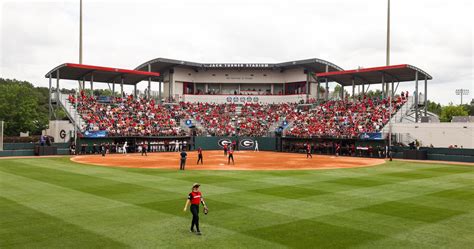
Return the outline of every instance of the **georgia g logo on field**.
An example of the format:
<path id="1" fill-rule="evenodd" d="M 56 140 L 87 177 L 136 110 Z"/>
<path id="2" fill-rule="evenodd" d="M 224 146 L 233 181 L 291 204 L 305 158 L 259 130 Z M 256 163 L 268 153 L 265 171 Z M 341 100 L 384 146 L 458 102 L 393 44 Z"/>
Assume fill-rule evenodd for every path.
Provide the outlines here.
<path id="1" fill-rule="evenodd" d="M 230 145 L 232 143 L 231 140 L 227 139 L 222 139 L 218 141 L 218 145 L 221 147 L 224 147 L 224 145 Z"/>
<path id="2" fill-rule="evenodd" d="M 240 145 L 245 148 L 252 148 L 254 146 L 255 142 L 253 140 L 249 139 L 244 139 L 240 141 Z"/>

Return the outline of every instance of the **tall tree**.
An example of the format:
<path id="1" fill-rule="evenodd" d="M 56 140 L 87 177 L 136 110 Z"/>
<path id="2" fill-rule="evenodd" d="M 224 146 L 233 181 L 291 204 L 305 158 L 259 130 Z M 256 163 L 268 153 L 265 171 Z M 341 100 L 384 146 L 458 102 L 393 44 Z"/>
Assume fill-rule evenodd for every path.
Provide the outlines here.
<path id="1" fill-rule="evenodd" d="M 45 103 L 47 103 L 47 96 L 45 97 L 41 90 L 34 88 L 32 84 L 28 82 L 22 81 L 4 79 L 0 78 L 0 120 L 5 121 L 5 134 L 9 136 L 19 135 L 20 132 L 25 132 L 29 131 L 33 134 L 39 134 L 42 130 L 46 128 L 48 122 L 47 111 L 47 106 L 44 110 Z"/>
<path id="2" fill-rule="evenodd" d="M 450 105 L 442 107 L 442 109 L 440 119 L 443 122 L 451 122 L 452 118 L 455 116 L 466 116 L 469 114 L 468 113 L 464 108 L 464 107 L 459 105 L 457 106 L 456 106 L 451 103 L 450 104 Z"/>

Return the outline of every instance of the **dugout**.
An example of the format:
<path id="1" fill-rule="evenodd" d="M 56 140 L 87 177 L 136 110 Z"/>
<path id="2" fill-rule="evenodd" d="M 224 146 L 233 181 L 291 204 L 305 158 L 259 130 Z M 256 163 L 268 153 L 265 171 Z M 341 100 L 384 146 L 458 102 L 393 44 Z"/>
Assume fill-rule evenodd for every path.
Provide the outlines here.
<path id="1" fill-rule="evenodd" d="M 187 150 L 194 150 L 194 138 L 189 136 L 164 136 L 128 137 L 124 136 L 122 137 L 82 137 L 77 139 L 77 148 L 76 150 L 78 154 L 100 154 L 100 145 L 105 145 L 110 153 L 118 153 L 120 149 L 127 141 L 127 152 L 138 152 L 138 147 L 144 142 L 147 144 L 148 152 L 175 151 L 177 145 L 180 151 L 183 147 Z"/>
<path id="2" fill-rule="evenodd" d="M 356 138 L 344 138 L 322 137 L 305 138 L 291 137 L 282 137 L 279 147 L 281 152 L 306 153 L 305 145 L 310 144 L 312 149 L 312 153 L 324 155 L 336 155 L 336 144 L 340 145 L 339 155 L 349 156 L 372 157 L 386 157 L 386 150 L 387 140 L 368 140 Z"/>

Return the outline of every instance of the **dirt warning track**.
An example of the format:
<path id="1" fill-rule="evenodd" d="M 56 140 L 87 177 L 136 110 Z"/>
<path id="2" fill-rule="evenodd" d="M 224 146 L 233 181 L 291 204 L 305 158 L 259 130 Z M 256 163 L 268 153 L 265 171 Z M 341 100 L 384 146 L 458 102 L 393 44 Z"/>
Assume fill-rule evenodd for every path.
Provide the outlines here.
<path id="1" fill-rule="evenodd" d="M 351 157 L 340 157 L 321 155 L 313 155 L 313 158 L 307 159 L 305 154 L 270 152 L 236 151 L 234 154 L 235 165 L 228 162 L 222 151 L 203 151 L 204 165 L 197 165 L 197 152 L 191 150 L 188 154 L 186 166 L 186 170 L 301 170 L 324 169 L 345 168 L 364 167 L 378 165 L 386 161 L 382 159 L 375 159 Z M 170 169 L 179 169 L 179 152 L 160 152 L 158 153 L 149 153 L 148 156 L 142 156 L 138 153 L 122 155 L 123 154 L 109 154 L 104 157 L 97 155 L 72 156 L 71 160 L 78 163 L 103 166 L 118 167 L 145 168 Z"/>

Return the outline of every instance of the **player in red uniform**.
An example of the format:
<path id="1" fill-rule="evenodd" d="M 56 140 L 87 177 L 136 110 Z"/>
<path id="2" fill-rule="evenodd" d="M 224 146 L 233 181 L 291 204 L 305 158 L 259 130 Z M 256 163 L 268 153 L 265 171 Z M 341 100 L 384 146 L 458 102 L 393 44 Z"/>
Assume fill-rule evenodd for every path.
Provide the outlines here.
<path id="1" fill-rule="evenodd" d="M 230 149 L 228 152 L 228 164 L 230 164 L 231 159 L 234 166 L 235 163 L 234 162 L 233 151 L 234 153 L 233 149 Z"/>
<path id="2" fill-rule="evenodd" d="M 224 152 L 224 156 L 227 156 L 228 146 L 227 142 L 226 144 L 224 144 L 223 148 Z"/>
<path id="3" fill-rule="evenodd" d="M 199 190 L 200 184 L 196 183 L 194 183 L 192 187 L 192 191 L 189 195 L 184 208 L 184 212 L 186 212 L 188 205 L 191 204 L 190 206 L 190 210 L 193 216 L 190 231 L 194 233 L 195 231 L 197 235 L 201 235 L 201 233 L 199 227 L 199 205 L 202 203 L 204 207 L 204 213 L 207 214 L 207 210 L 208 210 L 207 206 L 205 203 L 201 193 Z M 195 226 L 196 230 L 193 230 Z"/>
<path id="4" fill-rule="evenodd" d="M 311 146 L 312 145 L 308 144 L 306 146 L 306 153 L 307 159 L 308 157 L 312 158 L 311 150 Z"/>
<path id="5" fill-rule="evenodd" d="M 200 161 L 202 165 L 203 164 L 203 160 L 202 149 L 200 146 L 197 151 L 198 153 L 198 158 L 197 163 L 198 165 Z"/>

